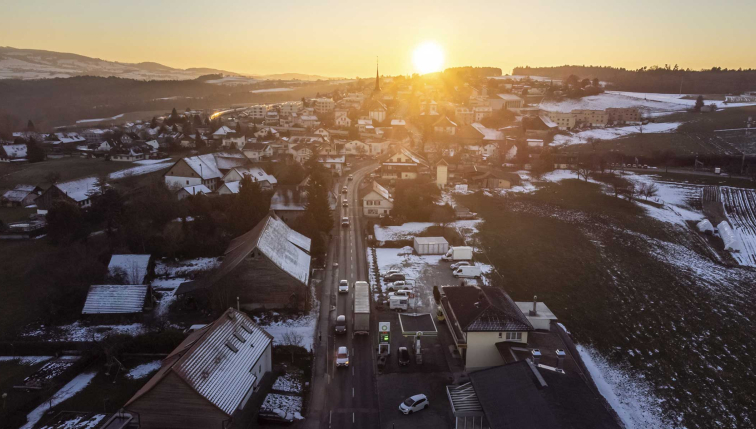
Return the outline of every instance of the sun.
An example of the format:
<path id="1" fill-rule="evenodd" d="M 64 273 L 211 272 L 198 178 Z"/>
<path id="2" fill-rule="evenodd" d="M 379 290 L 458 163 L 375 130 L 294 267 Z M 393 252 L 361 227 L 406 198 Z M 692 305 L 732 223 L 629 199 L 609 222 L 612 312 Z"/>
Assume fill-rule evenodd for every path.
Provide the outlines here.
<path id="1" fill-rule="evenodd" d="M 441 71 L 444 61 L 444 56 L 443 49 L 436 42 L 430 41 L 426 41 L 419 45 L 415 50 L 413 54 L 413 63 L 415 68 L 419 73 L 423 74 Z"/>

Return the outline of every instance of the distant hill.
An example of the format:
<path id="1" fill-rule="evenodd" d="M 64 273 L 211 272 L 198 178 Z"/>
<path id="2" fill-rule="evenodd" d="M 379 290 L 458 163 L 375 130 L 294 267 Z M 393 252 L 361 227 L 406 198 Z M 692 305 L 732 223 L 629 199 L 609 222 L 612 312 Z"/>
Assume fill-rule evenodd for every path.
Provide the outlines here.
<path id="1" fill-rule="evenodd" d="M 719 94 L 740 93 L 751 90 L 756 90 L 756 70 L 749 69 L 735 70 L 729 70 L 716 67 L 709 70 L 696 71 L 688 69 L 676 69 L 670 66 L 662 67 L 645 67 L 635 70 L 603 66 L 588 66 L 567 65 L 555 67 L 516 67 L 513 71 L 512 75 L 540 76 L 563 80 L 572 74 L 582 79 L 586 78 L 591 79 L 595 78 L 608 83 L 608 89 L 613 89 L 637 92 L 670 93 L 699 94 Z"/>
<path id="2" fill-rule="evenodd" d="M 10 47 L 0 47 L 0 79 L 20 79 L 24 80 L 54 78 L 66 78 L 80 76 L 117 77 L 140 80 L 189 80 L 194 79 L 202 75 L 220 73 L 227 75 L 241 75 L 233 72 L 206 68 L 185 70 L 169 67 L 155 62 L 127 63 L 114 62 L 75 54 L 31 49 L 18 49 Z"/>
<path id="3" fill-rule="evenodd" d="M 204 75 L 215 74 L 222 74 L 226 76 L 238 76 L 248 77 L 259 80 L 290 80 L 313 81 L 335 79 L 323 76 L 294 73 L 287 73 L 262 76 L 252 76 L 244 74 L 210 68 L 190 68 L 184 69 L 174 68 L 155 62 L 125 63 L 104 60 L 71 53 L 63 53 L 43 50 L 21 49 L 0 46 L 0 79 L 20 79 L 24 80 L 58 78 L 68 78 L 77 76 L 118 77 L 139 80 L 191 80 Z"/>

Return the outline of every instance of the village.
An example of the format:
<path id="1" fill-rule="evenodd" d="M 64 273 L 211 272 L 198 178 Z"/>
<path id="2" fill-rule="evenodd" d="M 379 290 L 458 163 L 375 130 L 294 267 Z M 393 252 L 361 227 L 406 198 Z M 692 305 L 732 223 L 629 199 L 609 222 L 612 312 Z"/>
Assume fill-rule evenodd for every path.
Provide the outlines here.
<path id="1" fill-rule="evenodd" d="M 254 427 L 288 423 L 300 427 L 583 427 L 587 428 L 668 427 L 669 420 L 638 412 L 636 403 L 656 409 L 648 385 L 626 390 L 611 360 L 597 352 L 611 347 L 594 332 L 597 314 L 624 319 L 586 305 L 615 279 L 560 276 L 580 264 L 596 263 L 595 272 L 613 273 L 612 265 L 623 258 L 643 266 L 655 262 L 690 274 L 685 258 L 716 266 L 717 278 L 692 279 L 739 290 L 756 266 L 755 199 L 749 165 L 720 165 L 714 155 L 688 169 L 685 158 L 650 150 L 640 154 L 597 148 L 631 139 L 658 139 L 701 117 L 729 117 L 731 109 L 756 104 L 754 92 L 723 101 L 651 99 L 645 94 L 607 92 L 599 79 L 492 76 L 472 68 L 450 69 L 453 92 L 444 81 L 414 76 L 382 77 L 376 67 L 376 78 L 352 80 L 328 93 L 296 101 L 173 111 L 129 122 L 114 118 L 40 131 L 33 123 L 0 138 L 0 234 L 8 292 L 0 344 L 2 416 L 10 429 Z M 618 256 L 607 250 L 613 224 L 662 247 L 675 245 L 674 260 L 663 251 Z M 613 356 L 643 357 L 636 347 L 617 337 Z M 555 255 L 561 239 L 581 250 L 573 255 Z M 690 410 L 676 403 L 663 411 L 681 414 Z M 549 281 L 562 286 L 561 292 L 544 285 Z M 627 326 L 626 336 L 645 329 Z M 708 146 L 730 144 L 713 138 Z"/>

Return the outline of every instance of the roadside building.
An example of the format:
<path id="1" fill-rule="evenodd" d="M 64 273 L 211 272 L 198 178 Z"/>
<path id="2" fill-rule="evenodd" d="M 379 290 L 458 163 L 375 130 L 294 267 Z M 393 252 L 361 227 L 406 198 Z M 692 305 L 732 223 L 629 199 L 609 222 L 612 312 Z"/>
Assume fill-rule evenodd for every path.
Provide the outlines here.
<path id="1" fill-rule="evenodd" d="M 13 144 L 9 145 L 0 145 L 0 162 L 11 162 L 15 163 L 27 161 L 27 148 L 26 144 Z"/>
<path id="2" fill-rule="evenodd" d="M 413 247 L 418 255 L 443 255 L 447 253 L 449 246 L 447 240 L 443 237 L 414 237 L 413 243 Z"/>
<path id="3" fill-rule="evenodd" d="M 642 121 L 642 116 L 640 110 L 637 108 L 632 107 L 630 108 L 607 108 L 606 112 L 608 115 L 608 119 L 610 123 L 617 124 L 636 123 Z"/>
<path id="4" fill-rule="evenodd" d="M 254 105 L 249 108 L 250 116 L 253 120 L 263 120 L 267 113 L 268 109 L 268 105 Z M 295 113 L 295 111 L 290 113 Z"/>
<path id="5" fill-rule="evenodd" d="M 501 365 L 504 363 L 495 344 L 502 342 L 527 344 L 528 335 L 534 328 L 519 308 L 501 288 L 484 286 L 442 286 L 442 310 L 455 343 L 456 348 L 461 355 L 467 371 Z"/>
<path id="6" fill-rule="evenodd" d="M 242 427 L 253 422 L 243 422 L 243 416 L 249 415 L 248 405 L 261 381 L 272 369 L 272 336 L 256 324 L 245 313 L 229 308 L 222 316 L 212 323 L 191 333 L 183 342 L 164 359 L 159 370 L 124 406 L 126 412 L 130 411 L 138 416 L 140 427 L 144 429 L 194 429 Z"/>
<path id="7" fill-rule="evenodd" d="M 335 110 L 335 102 L 330 98 L 326 98 L 323 97 L 319 98 L 313 99 L 314 103 L 315 112 L 320 113 L 327 113 Z"/>
<path id="8" fill-rule="evenodd" d="M 210 276 L 181 284 L 175 293 L 179 295 L 189 294 L 212 301 L 222 296 L 232 304 L 238 298 L 242 308 L 249 310 L 264 308 L 269 309 L 289 308 L 299 310 L 308 310 L 310 305 L 310 289 L 309 285 L 310 273 L 310 239 L 289 228 L 279 217 L 271 212 L 250 231 L 234 239 L 224 253 L 223 262 L 218 270 Z"/>
<path id="9" fill-rule="evenodd" d="M 359 197 L 362 202 L 363 210 L 363 215 L 367 217 L 376 217 L 389 216 L 393 208 L 394 202 L 393 198 L 387 189 L 380 185 L 377 181 L 373 181 L 372 185 L 360 191 Z"/>
<path id="10" fill-rule="evenodd" d="M 164 177 L 166 185 L 170 188 L 184 188 L 188 186 L 204 185 L 211 191 L 215 190 L 219 184 L 223 175 L 218 167 L 214 154 L 213 153 L 179 159 L 165 174 Z"/>
<path id="11" fill-rule="evenodd" d="M 418 155 L 401 146 L 397 151 L 381 164 L 381 177 L 385 179 L 416 179 L 422 168 L 428 168 L 429 164 L 425 159 Z"/>
<path id="12" fill-rule="evenodd" d="M 494 94 L 489 96 L 489 106 L 494 110 L 500 110 L 503 108 L 510 110 L 516 110 L 524 106 L 524 100 L 516 95 L 512 94 L 502 93 L 504 94 Z"/>
<path id="13" fill-rule="evenodd" d="M 344 155 L 320 155 L 318 158 L 318 162 L 335 176 L 341 176 L 343 173 L 346 164 Z"/>
<path id="14" fill-rule="evenodd" d="M 91 206 L 91 200 L 92 196 L 100 192 L 98 185 L 98 178 L 94 177 L 87 177 L 71 181 L 58 183 L 54 184 L 40 195 L 35 202 L 40 209 L 49 210 L 56 201 L 67 201 L 77 205 L 82 208 L 87 208 Z"/>
<path id="15" fill-rule="evenodd" d="M 223 176 L 222 180 L 224 183 L 231 182 L 240 182 L 245 176 L 249 176 L 252 181 L 258 183 L 261 189 L 265 191 L 272 190 L 277 183 L 277 179 L 272 175 L 268 174 L 260 167 L 255 167 L 245 166 L 243 167 L 236 167 L 231 169 Z"/>

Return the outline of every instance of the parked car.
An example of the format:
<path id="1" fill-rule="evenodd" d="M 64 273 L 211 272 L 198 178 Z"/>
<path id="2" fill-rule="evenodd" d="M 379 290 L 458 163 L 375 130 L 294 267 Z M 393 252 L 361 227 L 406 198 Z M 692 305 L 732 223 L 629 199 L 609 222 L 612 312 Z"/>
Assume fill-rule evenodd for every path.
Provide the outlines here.
<path id="1" fill-rule="evenodd" d="M 406 415 L 419 411 L 428 407 L 429 406 L 429 402 L 425 394 L 418 394 L 406 399 L 399 407 L 399 411 Z"/>
<path id="2" fill-rule="evenodd" d="M 293 423 L 294 419 L 293 413 L 289 412 L 287 413 L 279 409 L 269 410 L 265 410 L 261 409 L 258 414 L 257 420 L 259 424 L 272 424 L 289 425 Z"/>
<path id="3" fill-rule="evenodd" d="M 407 347 L 400 347 L 399 346 L 397 356 L 398 354 L 398 362 L 400 366 L 407 366 L 410 362 L 410 356 Z"/>
<path id="4" fill-rule="evenodd" d="M 349 365 L 349 358 L 348 351 L 347 347 L 343 346 L 340 346 L 337 351 L 336 362 L 336 366 L 339 367 L 348 367 Z"/>
<path id="5" fill-rule="evenodd" d="M 451 270 L 455 270 L 460 267 L 463 266 L 468 266 L 473 265 L 468 261 L 459 261 L 461 262 L 457 262 L 450 265 Z"/>
<path id="6" fill-rule="evenodd" d="M 342 217 L 342 221 L 341 223 L 342 227 L 348 227 L 350 226 L 350 222 L 348 217 Z"/>
<path id="7" fill-rule="evenodd" d="M 348 281 L 346 280 L 340 280 L 338 287 L 338 292 L 341 293 L 348 293 L 349 287 Z"/>
<path id="8" fill-rule="evenodd" d="M 335 333 L 338 334 L 345 334 L 347 330 L 346 324 L 346 320 L 345 315 L 339 315 L 336 320 L 335 329 Z"/>
<path id="9" fill-rule="evenodd" d="M 408 289 L 404 289 L 402 290 L 398 290 L 394 292 L 389 292 L 388 295 L 389 298 L 394 297 L 392 296 L 410 297 L 411 291 Z"/>
<path id="10" fill-rule="evenodd" d="M 472 265 L 474 266 L 463 266 L 453 271 L 454 278 L 480 278 L 482 273 L 480 267 Z"/>
<path id="11" fill-rule="evenodd" d="M 409 286 L 406 281 L 402 280 L 398 280 L 387 285 L 387 291 L 392 292 L 400 290 L 409 290 Z"/>
<path id="12" fill-rule="evenodd" d="M 402 272 L 398 269 L 390 269 L 383 273 L 383 275 L 384 277 L 389 275 L 397 273 L 401 273 Z"/>
<path id="13" fill-rule="evenodd" d="M 351 181 L 355 178 L 353 176 L 351 173 L 348 177 L 348 180 Z"/>
<path id="14" fill-rule="evenodd" d="M 384 282 L 391 282 L 402 281 L 406 280 L 406 278 L 404 274 L 400 273 L 393 273 L 383 277 Z"/>

